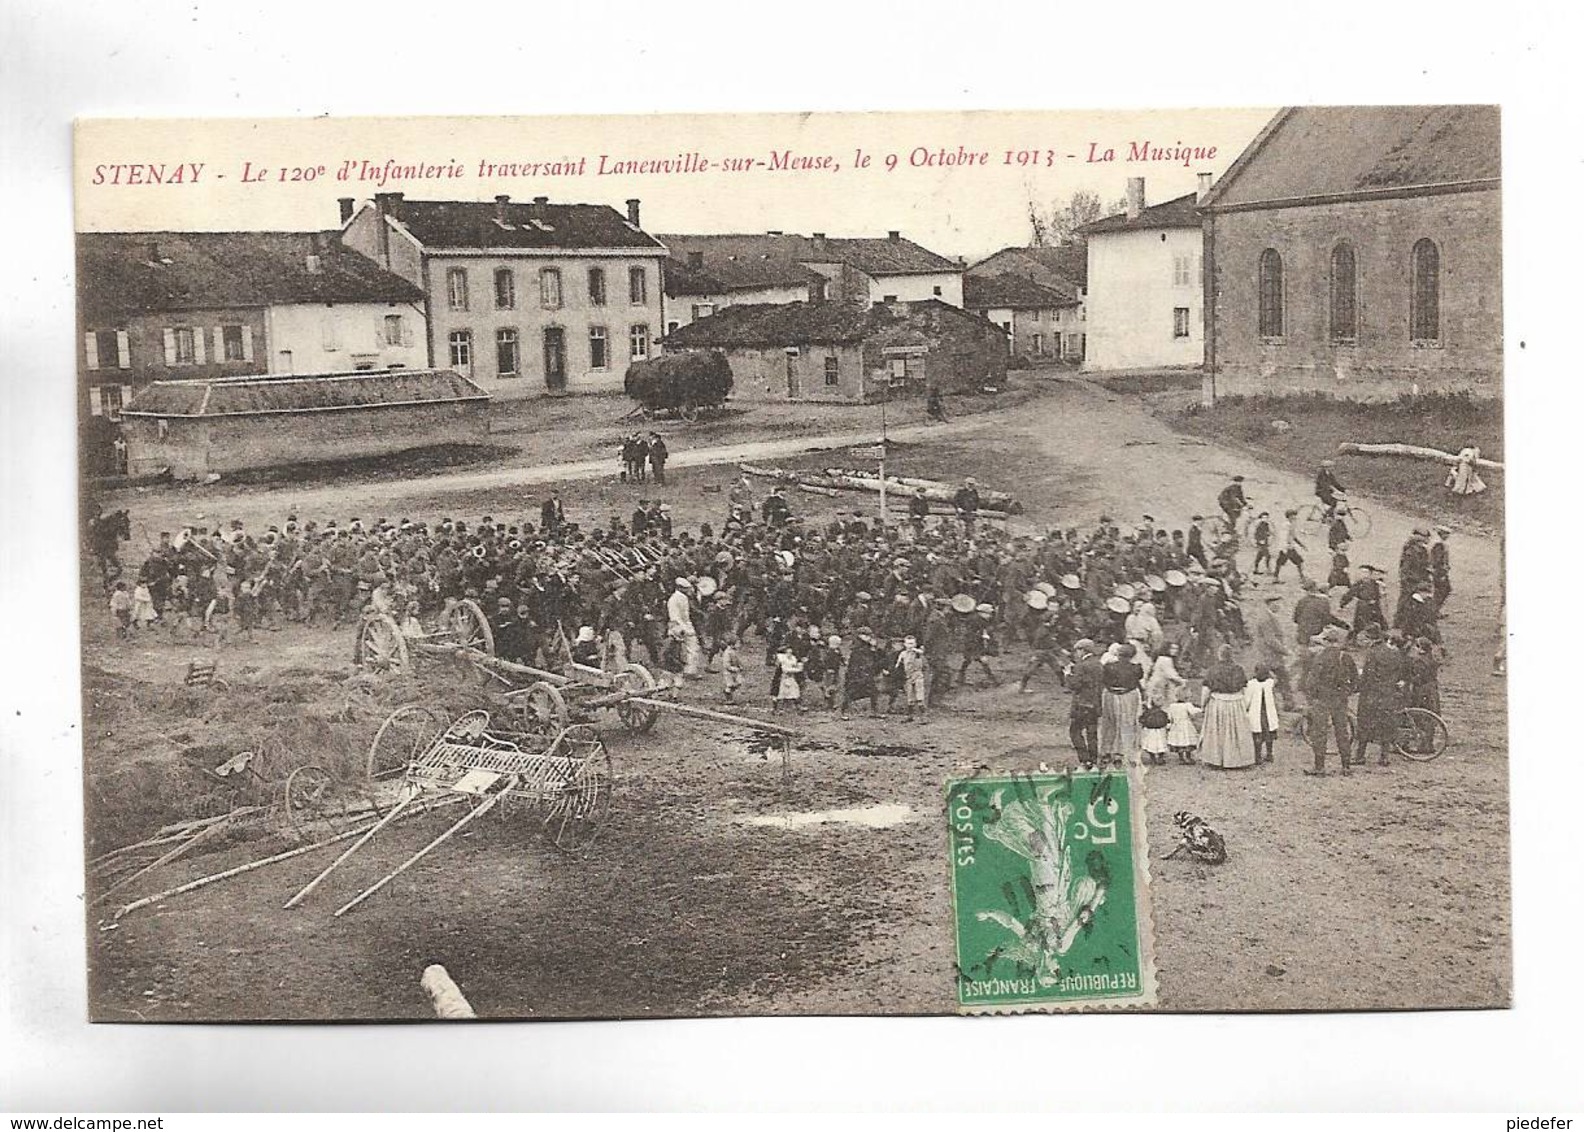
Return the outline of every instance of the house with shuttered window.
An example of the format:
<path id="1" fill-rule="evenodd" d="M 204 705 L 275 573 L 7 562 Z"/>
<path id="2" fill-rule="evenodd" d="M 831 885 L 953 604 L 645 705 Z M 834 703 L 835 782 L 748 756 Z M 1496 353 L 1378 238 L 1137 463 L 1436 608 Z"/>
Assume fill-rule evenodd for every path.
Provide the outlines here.
<path id="1" fill-rule="evenodd" d="M 79 394 L 84 463 L 92 473 L 124 471 L 114 443 L 121 411 L 137 391 L 155 381 L 211 379 L 261 374 L 304 374 L 426 368 L 428 361 L 423 290 L 339 243 L 331 232 L 148 232 L 79 234 L 77 252 L 80 341 Z"/>
<path id="2" fill-rule="evenodd" d="M 620 391 L 628 364 L 651 357 L 663 328 L 662 266 L 668 250 L 640 226 L 640 200 L 628 199 L 625 213 L 603 204 L 553 202 L 544 195 L 520 202 L 503 193 L 491 201 L 408 200 L 402 192 L 383 192 L 361 205 L 353 198 L 340 199 L 341 242 L 426 289 L 432 361 L 476 382 L 496 399 Z"/>

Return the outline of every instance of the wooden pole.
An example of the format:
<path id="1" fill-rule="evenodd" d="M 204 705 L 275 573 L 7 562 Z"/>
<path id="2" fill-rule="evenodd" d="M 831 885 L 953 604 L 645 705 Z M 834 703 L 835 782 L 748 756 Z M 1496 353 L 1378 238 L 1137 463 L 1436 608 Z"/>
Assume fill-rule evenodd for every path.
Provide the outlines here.
<path id="1" fill-rule="evenodd" d="M 339 917 L 359 905 L 467 825 L 493 808 L 515 786 L 516 778 L 512 777 L 506 781 L 502 788 L 405 861 L 392 872 L 349 901 L 334 913 L 334 917 Z"/>
<path id="2" fill-rule="evenodd" d="M 407 806 L 419 796 L 418 791 L 410 788 L 407 793 L 392 810 L 366 831 L 362 837 L 340 855 L 329 865 L 283 905 L 283 909 L 289 909 L 295 906 L 308 896 L 326 877 L 360 849 L 381 830 L 405 810 Z"/>
<path id="3" fill-rule="evenodd" d="M 152 848 L 181 840 L 206 827 L 263 811 L 267 807 L 259 806 L 248 806 L 239 808 L 213 817 L 176 823 L 163 827 L 150 838 L 111 850 L 89 861 L 88 866 L 92 868 L 111 861 L 117 857 L 139 849 Z"/>
<path id="4" fill-rule="evenodd" d="M 688 704 L 672 701 L 633 696 L 627 698 L 626 702 L 659 708 L 676 714 L 742 726 L 789 738 L 796 738 L 800 733 L 793 729 L 777 724 L 749 717 L 736 715 Z"/>
<path id="5" fill-rule="evenodd" d="M 1447 465 L 1455 465 L 1460 462 L 1457 454 L 1422 446 L 1397 443 L 1358 443 L 1344 442 L 1337 447 L 1340 454 L 1375 456 L 1394 456 L 1430 460 Z M 1501 462 L 1480 458 L 1474 462 L 1476 467 L 1488 470 L 1503 471 L 1505 466 Z"/>
<path id="6" fill-rule="evenodd" d="M 228 827 L 228 821 L 221 821 L 207 826 L 175 848 L 141 869 L 122 878 L 111 885 L 96 897 L 92 903 L 96 905 L 133 881 L 162 866 L 176 860 L 220 830 Z"/>
<path id="7" fill-rule="evenodd" d="M 113 918 L 118 920 L 131 912 L 162 900 L 191 891 L 272 864 L 284 861 L 350 838 L 365 832 L 362 828 L 342 833 L 321 841 L 294 849 L 189 882 L 180 886 L 141 899 L 123 907 Z"/>

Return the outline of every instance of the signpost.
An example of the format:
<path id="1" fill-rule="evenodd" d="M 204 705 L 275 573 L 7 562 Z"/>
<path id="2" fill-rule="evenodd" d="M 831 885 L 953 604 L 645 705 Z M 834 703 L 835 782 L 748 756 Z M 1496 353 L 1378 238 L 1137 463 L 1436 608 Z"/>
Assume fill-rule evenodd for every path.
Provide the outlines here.
<path id="1" fill-rule="evenodd" d="M 883 529 L 887 522 L 887 507 L 885 462 L 888 444 L 883 440 L 875 446 L 854 448 L 850 451 L 854 458 L 864 460 L 873 459 L 878 461 L 880 522 Z"/>

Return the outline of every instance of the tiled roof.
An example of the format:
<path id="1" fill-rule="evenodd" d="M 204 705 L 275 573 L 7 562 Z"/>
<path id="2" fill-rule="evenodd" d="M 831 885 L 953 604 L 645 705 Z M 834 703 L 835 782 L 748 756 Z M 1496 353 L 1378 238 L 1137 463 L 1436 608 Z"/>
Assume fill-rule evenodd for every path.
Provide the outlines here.
<path id="1" fill-rule="evenodd" d="M 334 232 L 207 232 L 82 233 L 77 236 L 77 292 L 84 317 L 90 324 L 115 322 L 130 314 L 210 308 L 245 308 L 284 304 L 370 302 L 421 302 L 425 296 L 417 286 L 336 242 Z M 319 271 L 309 271 L 309 255 L 319 256 Z"/>
<path id="2" fill-rule="evenodd" d="M 668 295 L 698 295 L 781 287 L 798 287 L 820 282 L 825 278 L 793 257 L 794 243 L 777 244 L 775 237 L 705 236 L 661 236 L 671 253 L 666 269 Z M 688 261 L 691 253 L 701 257 L 701 265 L 693 268 Z"/>
<path id="3" fill-rule="evenodd" d="M 832 302 L 796 302 L 780 304 L 738 304 L 727 307 L 713 315 L 690 323 L 667 335 L 663 341 L 668 349 L 834 345 L 861 340 L 870 327 L 869 309 L 859 304 Z"/>
<path id="4" fill-rule="evenodd" d="M 359 408 L 383 405 L 488 399 L 488 394 L 462 375 L 446 370 L 375 370 L 350 373 L 302 376 L 266 375 L 198 380 L 154 382 L 139 391 L 124 411 L 124 415 L 170 417 L 225 416 Z"/>
<path id="5" fill-rule="evenodd" d="M 1000 329 L 980 316 L 934 299 L 893 304 L 877 304 L 871 307 L 841 302 L 803 302 L 772 304 L 737 304 L 682 327 L 662 339 L 668 349 L 760 347 L 766 348 L 857 343 L 871 334 L 906 324 L 933 331 L 943 321 L 970 322 L 990 332 L 1001 333 Z"/>
<path id="6" fill-rule="evenodd" d="M 1045 246 L 1017 246 L 1005 248 L 968 268 L 968 276 L 989 276 L 1008 273 L 1026 276 L 1043 285 L 1059 291 L 1070 291 L 1076 300 L 1076 289 L 1087 287 L 1087 247 L 1082 243 Z"/>
<path id="7" fill-rule="evenodd" d="M 767 233 L 714 235 L 664 234 L 659 237 L 671 250 L 674 258 L 685 260 L 687 251 L 703 252 L 703 268 L 711 274 L 741 272 L 753 279 L 753 272 L 780 273 L 790 266 L 812 263 L 843 263 L 872 276 L 953 272 L 962 270 L 961 265 L 904 237 L 848 238 Z M 784 285 L 778 282 L 756 284 L 762 286 Z M 790 275 L 778 274 L 778 280 L 791 279 Z M 733 274 L 724 274 L 722 279 L 735 279 Z"/>
<path id="8" fill-rule="evenodd" d="M 1497 106 L 1381 106 L 1377 107 L 1297 107 L 1283 110 L 1228 170 L 1205 203 L 1211 208 L 1360 193 L 1369 194 L 1470 182 L 1500 181 L 1500 112 Z"/>
<path id="9" fill-rule="evenodd" d="M 1200 228 L 1202 223 L 1197 210 L 1197 193 L 1190 193 L 1172 200 L 1144 208 L 1136 218 L 1130 218 L 1123 212 L 1096 221 L 1079 229 L 1084 236 L 1122 231 L 1174 228 Z"/>
<path id="10" fill-rule="evenodd" d="M 393 202 L 398 222 L 427 248 L 592 249 L 616 248 L 660 252 L 664 249 L 656 239 L 629 223 L 626 215 L 607 205 L 555 203 L 507 202 L 502 223 L 499 207 L 496 202 L 402 200 Z"/>
<path id="11" fill-rule="evenodd" d="M 962 271 L 962 265 L 904 238 L 829 238 L 810 241 L 810 252 L 804 258 L 804 262 L 821 262 L 821 257 L 845 263 L 872 276 Z"/>
<path id="12" fill-rule="evenodd" d="M 963 286 L 964 307 L 970 310 L 1007 309 L 1015 310 L 1050 309 L 1077 305 L 1077 299 L 1066 293 L 1042 285 L 1026 277 L 1009 273 L 989 276 L 969 274 L 964 277 Z"/>

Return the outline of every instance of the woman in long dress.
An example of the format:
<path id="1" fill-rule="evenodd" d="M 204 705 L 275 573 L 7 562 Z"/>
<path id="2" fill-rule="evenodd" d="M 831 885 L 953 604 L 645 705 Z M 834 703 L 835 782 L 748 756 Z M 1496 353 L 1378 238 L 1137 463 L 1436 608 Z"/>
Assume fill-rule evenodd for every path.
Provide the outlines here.
<path id="1" fill-rule="evenodd" d="M 1140 729 L 1142 668 L 1134 659 L 1136 650 L 1132 644 L 1123 643 L 1116 646 L 1116 659 L 1104 664 L 1102 668 L 1103 687 L 1099 731 L 1099 752 L 1103 761 L 1109 759 L 1117 765 L 1138 754 L 1141 747 Z"/>
<path id="2" fill-rule="evenodd" d="M 1211 666 L 1206 678 L 1207 699 L 1199 748 L 1199 759 L 1207 765 L 1224 769 L 1239 769 L 1256 765 L 1253 736 L 1244 697 L 1248 676 L 1242 667 L 1233 662 L 1230 647 L 1223 646 L 1219 651 L 1217 662 Z"/>

